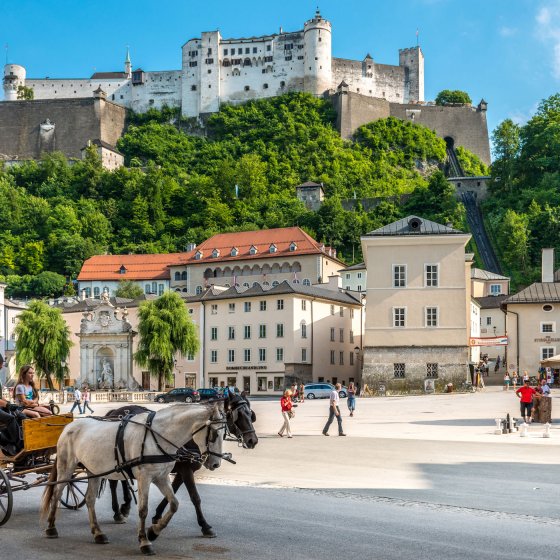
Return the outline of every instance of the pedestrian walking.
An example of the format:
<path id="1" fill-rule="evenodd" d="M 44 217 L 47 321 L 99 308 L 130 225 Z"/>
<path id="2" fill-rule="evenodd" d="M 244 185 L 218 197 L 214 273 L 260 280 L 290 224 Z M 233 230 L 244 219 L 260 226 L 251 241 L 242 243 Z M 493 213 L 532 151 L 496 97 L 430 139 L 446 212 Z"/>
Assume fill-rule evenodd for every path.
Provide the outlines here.
<path id="1" fill-rule="evenodd" d="M 304 385 L 302 382 L 299 386 L 299 402 L 302 403 L 304 402 L 305 398 L 305 393 L 304 395 L 305 389 Z"/>
<path id="2" fill-rule="evenodd" d="M 79 411 L 79 414 L 82 414 L 81 402 L 82 394 L 81 396 L 81 391 L 76 387 L 74 391 L 74 403 L 69 413 L 73 413 L 74 409 L 77 407 Z"/>
<path id="3" fill-rule="evenodd" d="M 347 405 L 350 412 L 350 416 L 353 418 L 356 405 L 356 396 L 357 390 L 353 382 L 350 382 L 347 391 Z"/>
<path id="4" fill-rule="evenodd" d="M 293 383 L 292 384 L 290 389 L 291 393 L 291 397 L 293 402 L 298 402 L 298 392 L 297 383 L 295 382 Z"/>
<path id="5" fill-rule="evenodd" d="M 515 391 L 518 383 L 518 375 L 516 371 L 514 371 L 511 377 L 511 381 L 513 386 L 513 388 Z"/>
<path id="6" fill-rule="evenodd" d="M 285 431 L 288 438 L 292 438 L 293 437 L 291 432 L 290 419 L 294 414 L 292 410 L 293 405 L 291 399 L 292 393 L 290 389 L 286 389 L 280 401 L 281 405 L 281 411 L 284 421 L 283 425 L 278 433 L 278 435 L 282 438 Z"/>
<path id="7" fill-rule="evenodd" d="M 506 372 L 504 375 L 504 390 L 509 390 L 511 380 L 509 375 L 507 371 Z"/>
<path id="8" fill-rule="evenodd" d="M 533 397 L 537 392 L 530 385 L 529 379 L 526 379 L 523 386 L 516 390 L 516 394 L 520 399 L 520 409 L 521 415 L 525 422 L 531 423 L 531 415 L 533 404 Z"/>
<path id="9" fill-rule="evenodd" d="M 89 409 L 92 414 L 94 413 L 94 412 L 90 405 L 90 401 L 91 395 L 90 391 L 89 386 L 85 385 L 82 395 L 83 401 L 83 410 L 84 414 L 86 413 L 86 409 Z"/>
<path id="10" fill-rule="evenodd" d="M 340 413 L 339 402 L 340 401 L 339 392 L 341 388 L 341 384 L 337 383 L 332 391 L 331 390 L 330 396 L 329 417 L 326 423 L 322 432 L 324 436 L 329 436 L 328 430 L 335 417 L 336 417 L 338 425 L 339 436 L 347 436 L 343 431 L 342 422 L 342 418 Z"/>
<path id="11" fill-rule="evenodd" d="M 523 375 L 523 383 L 525 383 L 525 381 L 530 381 L 530 378 L 527 370 L 524 370 Z"/>

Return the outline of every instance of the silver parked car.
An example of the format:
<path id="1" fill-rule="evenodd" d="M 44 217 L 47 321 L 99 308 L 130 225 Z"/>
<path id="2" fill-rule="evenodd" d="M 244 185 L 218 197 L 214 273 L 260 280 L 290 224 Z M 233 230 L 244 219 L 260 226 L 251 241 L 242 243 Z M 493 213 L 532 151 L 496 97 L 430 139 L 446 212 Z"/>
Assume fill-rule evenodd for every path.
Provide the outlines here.
<path id="1" fill-rule="evenodd" d="M 325 398 L 329 398 L 331 393 L 334 388 L 334 385 L 327 383 L 313 383 L 311 384 L 306 384 L 304 387 L 304 395 L 306 399 Z M 339 397 L 343 398 L 347 397 L 347 392 L 346 387 L 342 387 L 339 393 Z"/>

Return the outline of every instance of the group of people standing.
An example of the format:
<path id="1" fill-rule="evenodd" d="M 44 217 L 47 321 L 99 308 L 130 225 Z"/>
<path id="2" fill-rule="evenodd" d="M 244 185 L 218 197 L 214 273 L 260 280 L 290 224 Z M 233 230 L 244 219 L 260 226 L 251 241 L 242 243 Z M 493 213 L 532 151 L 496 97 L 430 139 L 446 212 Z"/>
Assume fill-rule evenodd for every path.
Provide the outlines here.
<path id="1" fill-rule="evenodd" d="M 298 400 L 303 404 L 305 397 L 303 384 L 301 384 L 299 390 L 293 391 L 296 385 L 292 385 L 292 389 L 286 389 L 280 400 L 283 425 L 277 434 L 283 438 L 285 433 L 288 438 L 292 438 L 291 425 L 290 421 L 295 415 L 294 406 L 297 406 L 294 401 Z M 346 436 L 343 430 L 342 423 L 342 418 L 340 410 L 340 397 L 339 393 L 342 387 L 340 383 L 337 383 L 331 392 L 329 398 L 329 414 L 327 422 L 322 431 L 323 435 L 328 436 L 328 432 L 331 425 L 335 418 L 337 419 L 339 436 Z M 347 403 L 351 418 L 354 416 L 356 405 L 356 395 L 357 389 L 352 381 L 347 388 Z"/>
<path id="2" fill-rule="evenodd" d="M 83 386 L 83 391 L 80 391 L 77 386 L 74 390 L 74 402 L 70 411 L 72 413 L 77 406 L 79 414 L 85 414 L 87 409 L 89 409 L 90 413 L 94 413 L 94 412 L 90 405 L 91 399 L 91 393 L 88 385 Z"/>

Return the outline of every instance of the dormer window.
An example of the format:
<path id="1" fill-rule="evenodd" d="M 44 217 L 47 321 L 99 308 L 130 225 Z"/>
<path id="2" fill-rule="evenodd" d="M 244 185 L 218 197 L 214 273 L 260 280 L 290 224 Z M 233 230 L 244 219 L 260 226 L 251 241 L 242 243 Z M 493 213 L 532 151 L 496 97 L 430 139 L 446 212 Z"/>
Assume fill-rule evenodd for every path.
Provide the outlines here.
<path id="1" fill-rule="evenodd" d="M 297 250 L 297 244 L 294 242 L 292 242 L 289 247 L 290 252 L 293 252 Z"/>
<path id="2" fill-rule="evenodd" d="M 269 248 L 269 252 L 271 253 L 275 253 L 277 252 L 277 248 L 275 244 L 271 244 Z"/>
<path id="3" fill-rule="evenodd" d="M 251 254 L 249 255 L 254 255 L 258 252 L 256 247 L 253 245 L 252 245 L 249 252 Z"/>
<path id="4" fill-rule="evenodd" d="M 203 254 L 200 250 L 195 253 L 195 260 L 200 260 L 202 258 Z"/>
<path id="5" fill-rule="evenodd" d="M 231 249 L 230 256 L 234 257 L 238 256 L 239 252 L 239 251 L 237 247 L 234 247 Z"/>
<path id="6" fill-rule="evenodd" d="M 127 270 L 125 266 L 123 265 L 122 264 L 119 270 L 119 274 L 123 275 L 124 274 L 128 271 Z"/>
<path id="7" fill-rule="evenodd" d="M 212 258 L 216 258 L 219 257 L 220 253 L 221 252 L 217 249 L 214 249 L 212 252 Z"/>

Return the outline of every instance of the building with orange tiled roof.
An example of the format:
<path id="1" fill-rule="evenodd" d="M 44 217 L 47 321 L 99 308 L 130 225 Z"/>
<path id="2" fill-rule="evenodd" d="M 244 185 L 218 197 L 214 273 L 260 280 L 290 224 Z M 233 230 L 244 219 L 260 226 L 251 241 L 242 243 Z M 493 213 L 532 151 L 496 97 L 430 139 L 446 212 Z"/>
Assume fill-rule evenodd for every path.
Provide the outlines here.
<path id="1" fill-rule="evenodd" d="M 192 251 L 184 255 L 180 262 L 170 265 L 170 284 L 172 289 L 191 295 L 201 294 L 205 288 L 213 285 L 227 287 L 238 285 L 247 288 L 257 285 L 274 287 L 284 281 L 309 286 L 317 283 L 326 282 L 328 277 L 336 273 L 342 263 L 337 259 L 335 250 L 316 241 L 299 227 L 288 227 L 254 231 L 217 234 L 202 243 Z"/>
<path id="2" fill-rule="evenodd" d="M 138 254 L 116 255 L 97 255 L 90 258 L 85 261 L 78 276 L 79 292 L 88 297 L 99 297 L 105 290 L 113 296 L 121 281 L 133 281 L 139 284 L 146 294 L 156 294 L 160 295 L 170 288 L 169 266 L 177 263 L 184 259 L 186 253 L 174 253 L 170 254 Z"/>

